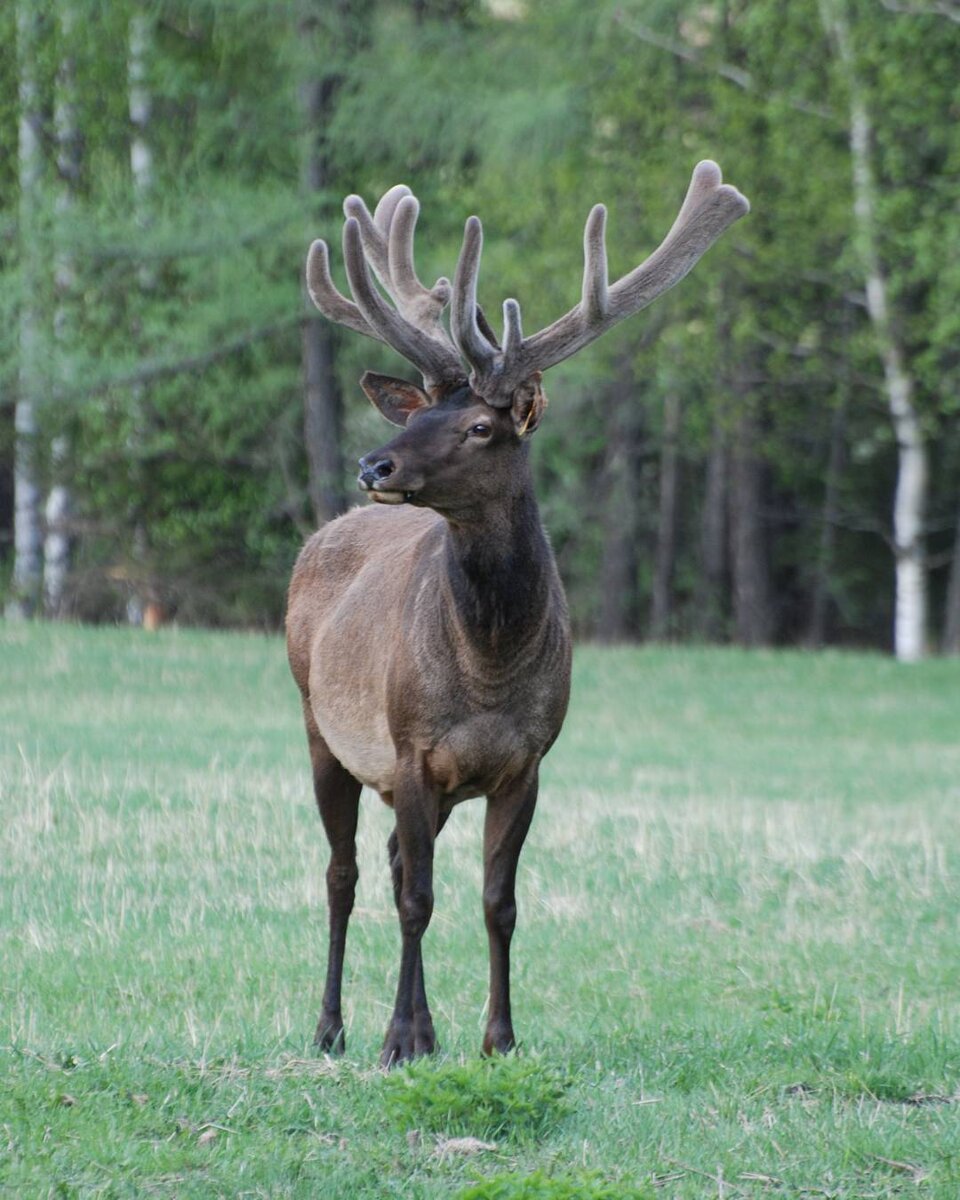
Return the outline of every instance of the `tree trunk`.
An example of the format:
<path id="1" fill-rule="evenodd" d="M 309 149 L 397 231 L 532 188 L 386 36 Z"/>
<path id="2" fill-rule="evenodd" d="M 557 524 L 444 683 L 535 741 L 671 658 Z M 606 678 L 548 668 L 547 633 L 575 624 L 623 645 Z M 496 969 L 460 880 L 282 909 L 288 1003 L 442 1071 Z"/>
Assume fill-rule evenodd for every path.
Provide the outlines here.
<path id="1" fill-rule="evenodd" d="M 69 457 L 69 444 L 65 435 L 59 435 L 53 441 L 51 447 L 51 471 L 55 481 L 48 492 L 45 508 L 45 522 L 43 590 L 44 611 L 47 618 L 58 619 L 65 615 L 65 597 L 70 568 L 70 523 L 72 507 L 70 490 L 64 479 Z"/>
<path id="2" fill-rule="evenodd" d="M 20 0 L 17 12 L 17 67 L 19 78 L 19 238 L 22 274 L 22 293 L 19 322 L 19 355 L 18 388 L 14 426 L 14 557 L 12 586 L 7 615 L 14 618 L 28 618 L 37 613 L 41 596 L 43 535 L 39 465 L 38 407 L 42 385 L 41 296 L 43 241 L 40 219 L 42 211 L 44 166 L 43 109 L 37 73 L 37 58 L 43 32 L 38 8 L 28 0 Z"/>
<path id="3" fill-rule="evenodd" d="M 695 628 L 698 635 L 706 640 L 717 641 L 722 639 L 724 632 L 724 599 L 726 592 L 725 583 L 728 570 L 728 533 L 727 529 L 729 460 L 726 433 L 722 420 L 714 420 L 700 519 L 700 572 L 695 593 Z"/>
<path id="4" fill-rule="evenodd" d="M 673 622 L 673 580 L 676 560 L 679 486 L 679 441 L 682 417 L 681 401 L 675 392 L 669 391 L 664 399 L 663 434 L 660 458 L 658 527 L 650 622 L 650 638 L 660 640 L 670 638 Z"/>
<path id="5" fill-rule="evenodd" d="M 958 508 L 956 529 L 945 605 L 942 648 L 944 653 L 950 655 L 960 655 L 960 508 Z"/>
<path id="6" fill-rule="evenodd" d="M 55 119 L 58 185 L 56 198 L 57 230 L 54 270 L 56 298 L 54 325 L 58 410 L 63 405 L 62 395 L 70 375 L 68 363 L 71 347 L 71 306 L 76 285 L 69 217 L 74 207 L 81 169 L 81 144 L 77 113 L 75 67 L 72 55 L 72 40 L 76 22 L 72 4 L 62 0 L 59 12 L 61 37 L 63 46 L 58 74 Z M 70 567 L 70 537 L 71 497 L 67 479 L 69 460 L 69 440 L 62 432 L 54 438 L 51 448 L 51 485 L 46 504 L 46 535 L 44 545 L 44 608 L 47 616 L 55 619 L 63 616 L 66 588 Z"/>
<path id="7" fill-rule="evenodd" d="M 329 321 L 319 317 L 308 298 L 309 313 L 304 319 L 302 337 L 304 390 L 304 430 L 308 475 L 308 489 L 316 523 L 322 524 L 343 512 L 347 506 L 343 478 L 342 428 L 343 424 L 343 398 L 336 370 L 336 335 Z M 302 171 L 303 187 L 315 219 L 321 219 L 323 205 L 318 202 L 328 184 L 326 128 L 340 80 L 336 74 L 305 80 L 300 89 L 301 108 L 306 130 Z M 307 14 L 301 21 L 301 34 L 311 36 L 316 20 Z"/>
<path id="8" fill-rule="evenodd" d="M 343 399 L 336 373 L 335 335 L 329 323 L 318 317 L 306 317 L 303 326 L 303 354 L 305 397 L 304 427 L 308 468 L 309 494 L 316 522 L 319 526 L 345 511 L 346 499 L 343 484 L 343 458 L 342 451 Z"/>
<path id="9" fill-rule="evenodd" d="M 732 455 L 731 502 L 731 524 L 734 628 L 736 640 L 742 645 L 753 647 L 771 644 L 775 626 L 771 597 L 767 541 L 763 518 L 765 469 L 756 452 L 757 432 L 755 418 L 745 413 L 737 423 L 735 448 Z"/>
<path id="10" fill-rule="evenodd" d="M 129 149 L 135 219 L 139 228 L 145 230 L 149 227 L 154 180 L 153 152 L 150 140 L 150 125 L 152 117 L 152 97 L 149 84 L 149 67 L 153 38 L 152 18 L 144 8 L 138 7 L 131 14 L 128 29 L 128 54 L 127 69 L 128 101 L 131 132 Z M 127 620 L 130 625 L 143 626 L 145 612 L 156 600 L 149 563 L 149 550 L 143 457 L 146 439 L 145 418 L 145 385 L 134 384 L 131 394 L 131 412 L 129 446 L 132 500 L 129 515 L 132 531 L 130 550 L 133 568 L 130 573 L 127 606 Z M 136 314 L 132 322 L 132 335 L 135 342 L 142 342 L 142 325 L 140 309 L 155 283 L 152 269 L 144 262 L 138 266 Z"/>
<path id="11" fill-rule="evenodd" d="M 599 641 L 614 643 L 635 639 L 638 631 L 638 549 L 642 484 L 641 460 L 643 445 L 642 409 L 631 394 L 631 389 L 617 386 L 607 398 L 607 432 L 602 474 L 602 546 L 600 572 L 600 603 L 595 629 Z M 629 403 L 617 403 L 617 397 L 624 394 L 631 398 Z"/>
<path id="12" fill-rule="evenodd" d="M 851 35 L 844 0 L 820 0 L 821 18 L 844 75 L 849 107 L 849 136 L 853 185 L 854 240 L 864 273 L 868 311 L 883 366 L 888 405 L 898 447 L 898 471 L 894 502 L 893 525 L 896 580 L 894 640 L 895 656 L 902 661 L 915 661 L 925 656 L 927 647 L 927 574 L 923 539 L 928 477 L 927 450 L 914 398 L 913 380 L 906 367 L 905 354 L 889 310 L 887 279 L 880 256 L 875 182 L 871 157 L 872 125 L 863 87 L 857 72 Z"/>
<path id="13" fill-rule="evenodd" d="M 152 30 L 151 17 L 145 10 L 138 8 L 131 14 L 128 32 L 128 103 L 131 126 L 130 161 L 133 184 L 135 214 L 138 225 L 144 229 L 149 223 L 149 203 L 154 181 L 153 154 L 149 138 L 149 132 L 152 115 L 152 99 L 149 84 L 148 66 L 152 45 Z M 141 265 L 141 281 L 146 287 L 152 283 L 151 277 L 142 275 L 149 269 Z"/>
<path id="14" fill-rule="evenodd" d="M 806 641 L 810 648 L 820 648 L 825 644 L 831 597 L 831 576 L 833 565 L 840 480 L 843 471 L 846 453 L 846 408 L 844 399 L 834 410 L 832 421 L 815 570 L 813 580 L 809 623 Z"/>

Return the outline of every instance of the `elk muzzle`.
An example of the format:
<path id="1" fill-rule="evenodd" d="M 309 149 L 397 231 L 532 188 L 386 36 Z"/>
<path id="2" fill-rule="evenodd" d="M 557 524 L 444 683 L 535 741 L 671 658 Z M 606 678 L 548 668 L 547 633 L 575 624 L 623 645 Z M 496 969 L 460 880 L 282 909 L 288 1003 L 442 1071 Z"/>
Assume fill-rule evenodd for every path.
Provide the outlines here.
<path id="1" fill-rule="evenodd" d="M 377 483 L 381 483 L 391 477 L 395 470 L 395 465 L 392 459 L 375 453 L 359 460 L 360 472 L 358 479 L 360 487 L 364 490 L 371 490 L 375 488 Z"/>
<path id="2" fill-rule="evenodd" d="M 371 494 L 372 498 L 382 503 L 400 504 L 410 499 L 411 493 L 390 485 L 397 469 L 396 464 L 392 457 L 382 451 L 375 451 L 359 460 L 360 472 L 358 476 L 358 484 L 361 489 Z"/>

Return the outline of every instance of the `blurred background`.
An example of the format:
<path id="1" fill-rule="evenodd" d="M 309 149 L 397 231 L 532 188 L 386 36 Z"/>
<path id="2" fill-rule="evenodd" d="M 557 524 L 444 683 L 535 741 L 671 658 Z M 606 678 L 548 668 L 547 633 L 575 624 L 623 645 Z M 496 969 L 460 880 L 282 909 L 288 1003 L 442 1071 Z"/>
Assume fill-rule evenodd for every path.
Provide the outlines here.
<path id="1" fill-rule="evenodd" d="M 672 224 L 695 162 L 712 156 L 754 206 L 674 291 L 547 377 L 550 412 L 533 445 L 538 492 L 581 638 L 877 646 L 906 659 L 960 651 L 960 10 L 955 0 L 620 0 L 407 0 L 155 0 L 7 0 L 0 12 L 0 597 L 7 616 L 278 628 L 291 564 L 309 531 L 355 502 L 355 459 L 390 435 L 355 383 L 365 368 L 414 375 L 383 346 L 327 324 L 304 300 L 301 268 L 312 237 L 328 238 L 341 287 L 341 198 L 357 191 L 371 204 L 393 183 L 407 182 L 421 199 L 417 263 L 425 281 L 453 273 L 465 216 L 479 213 L 486 233 L 480 300 L 497 328 L 503 298 L 519 298 L 528 334 L 555 319 L 579 298 L 583 222 L 593 202 L 607 203 L 611 275 L 618 278 L 648 255 Z"/>

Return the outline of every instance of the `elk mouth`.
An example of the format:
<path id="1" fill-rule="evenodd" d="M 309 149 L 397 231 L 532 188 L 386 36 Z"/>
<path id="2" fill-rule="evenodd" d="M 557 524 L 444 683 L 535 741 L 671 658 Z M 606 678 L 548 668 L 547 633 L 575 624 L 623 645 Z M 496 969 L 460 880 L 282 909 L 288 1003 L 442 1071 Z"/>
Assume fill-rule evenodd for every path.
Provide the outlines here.
<path id="1" fill-rule="evenodd" d="M 371 485 L 367 483 L 361 478 L 358 482 L 360 489 L 364 491 L 370 499 L 380 504 L 397 505 L 409 502 L 414 498 L 416 492 L 409 490 L 394 489 L 379 486 L 375 483 Z"/>
<path id="2" fill-rule="evenodd" d="M 405 503 L 412 499 L 414 493 L 410 492 L 396 491 L 391 491 L 376 489 L 371 489 L 368 493 L 371 499 L 381 504 L 397 505 Z"/>
<path id="3" fill-rule="evenodd" d="M 423 484 L 417 477 L 404 480 L 400 478 L 402 473 L 397 471 L 390 460 L 384 460 L 371 467 L 366 466 L 366 460 L 361 460 L 362 469 L 357 480 L 359 488 L 375 501 L 382 504 L 402 504 L 410 501 Z"/>

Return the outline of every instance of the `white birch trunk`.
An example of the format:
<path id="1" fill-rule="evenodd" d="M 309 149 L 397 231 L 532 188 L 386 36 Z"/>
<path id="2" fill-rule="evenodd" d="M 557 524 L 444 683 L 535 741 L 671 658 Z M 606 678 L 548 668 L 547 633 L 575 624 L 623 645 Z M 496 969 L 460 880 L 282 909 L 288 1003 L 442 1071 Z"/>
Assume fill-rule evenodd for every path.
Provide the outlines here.
<path id="1" fill-rule="evenodd" d="M 41 581 L 43 532 L 41 518 L 41 492 L 37 471 L 37 441 L 38 435 L 35 406 L 31 396 L 24 394 L 21 374 L 21 391 L 15 406 L 14 523 L 14 562 L 11 597 L 5 614 L 11 619 L 21 619 L 33 616 L 37 609 Z M 25 339 L 21 335 L 21 354 Z"/>
<path id="2" fill-rule="evenodd" d="M 65 482 L 55 482 L 49 490 L 45 507 L 46 534 L 44 540 L 44 563 L 43 586 L 44 611 L 48 617 L 57 618 L 63 615 L 67 581 L 69 576 L 71 547 L 69 526 L 72 508 L 70 491 Z M 51 448 L 51 465 L 55 476 L 61 476 L 69 456 L 69 445 L 66 437 L 62 435 L 54 439 Z"/>
<path id="3" fill-rule="evenodd" d="M 880 256 L 876 207 L 876 188 L 871 159 L 872 129 L 870 115 L 856 68 L 844 0 L 821 0 L 821 17 L 844 74 L 849 106 L 849 137 L 853 183 L 854 235 L 865 278 L 867 306 L 882 362 L 889 410 L 898 446 L 898 468 L 894 502 L 893 523 L 896 578 L 894 636 L 895 655 L 904 662 L 920 660 L 927 652 L 927 572 L 924 547 L 924 523 L 928 481 L 927 448 L 915 403 L 913 381 L 905 363 L 904 353 L 890 316 L 887 281 Z"/>
<path id="4" fill-rule="evenodd" d="M 140 229 L 146 229 L 150 222 L 150 206 L 154 183 L 153 151 L 148 138 L 153 106 L 148 73 L 152 41 L 151 17 L 143 8 L 136 8 L 130 18 L 128 37 L 128 101 L 131 126 L 130 160 L 135 218 Z M 135 383 L 131 392 L 132 428 L 129 446 L 134 499 L 132 554 L 135 569 L 127 604 L 128 624 L 141 626 L 151 598 L 147 578 L 148 539 L 142 500 L 143 483 L 140 458 L 144 437 L 143 423 L 144 385 Z M 147 294 L 154 285 L 153 272 L 145 262 L 138 267 L 137 277 L 140 294 Z M 133 334 L 139 341 L 140 329 L 138 320 Z"/>
<path id="5" fill-rule="evenodd" d="M 145 11 L 137 10 L 132 14 L 129 27 L 128 68 L 129 113 L 132 129 L 130 145 L 130 158 L 136 218 L 142 228 L 149 223 L 148 207 L 154 181 L 153 154 L 148 136 L 152 112 L 152 101 L 148 80 L 148 62 L 152 40 L 151 18 Z M 143 264 L 140 269 L 142 286 L 149 287 L 152 281 L 151 276 Z"/>
<path id="6" fill-rule="evenodd" d="M 62 393 L 70 381 L 69 360 L 71 345 L 71 307 L 75 291 L 75 273 L 68 220 L 74 207 L 81 168 L 75 73 L 71 42 L 75 27 L 75 13 L 71 3 L 61 0 L 59 16 L 63 50 L 58 74 L 55 113 L 58 185 L 55 202 L 57 226 L 54 272 L 56 299 L 54 326 L 58 404 L 62 404 Z M 69 527 L 72 499 L 65 477 L 69 460 L 69 443 L 65 434 L 55 437 L 51 447 L 51 484 L 45 508 L 46 523 L 43 588 L 45 615 L 56 618 L 63 615 L 66 587 L 69 574 L 71 547 Z"/>
<path id="7" fill-rule="evenodd" d="M 37 409 L 40 387 L 40 318 L 38 292 L 42 246 L 38 224 L 43 186 L 42 108 L 36 72 L 36 56 L 40 33 L 39 15 L 30 0 L 20 0 L 17 11 L 17 58 L 19 81 L 19 236 L 23 287 L 19 323 L 18 394 L 15 409 L 14 483 L 14 556 L 12 592 L 6 615 L 15 618 L 33 617 L 39 604 L 42 575 L 42 552 L 43 536 L 38 455 L 38 424 Z"/>

